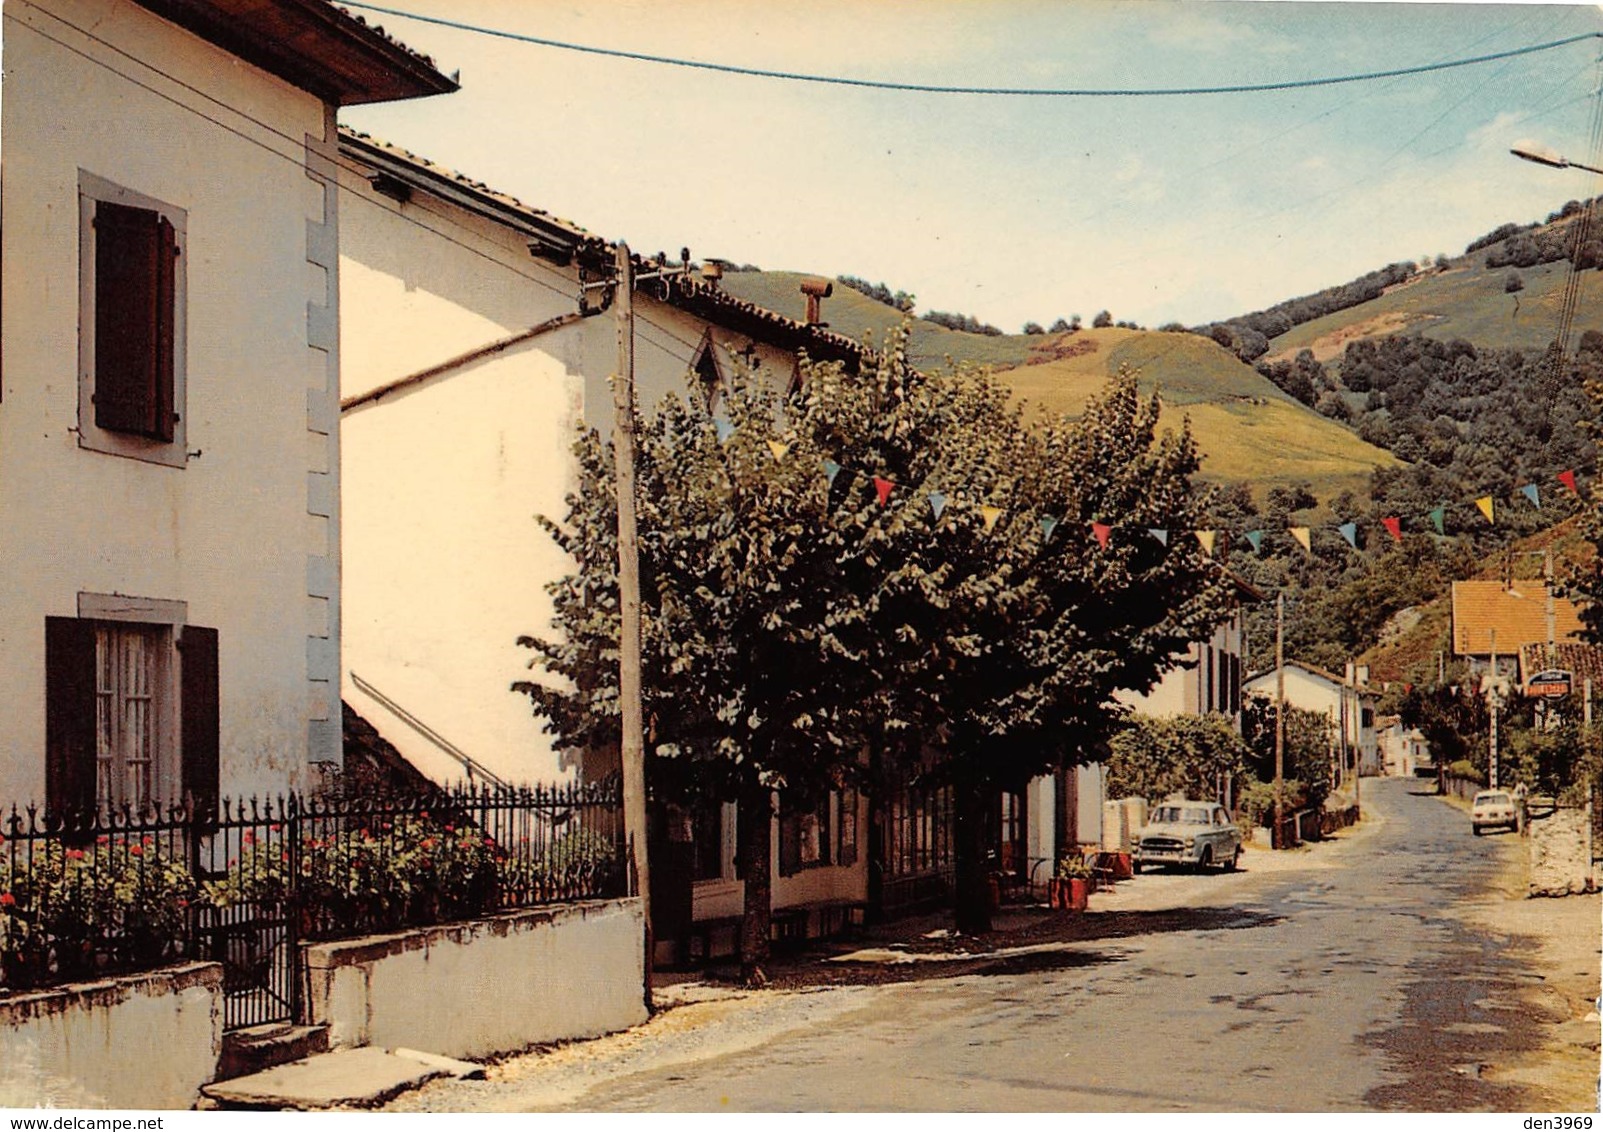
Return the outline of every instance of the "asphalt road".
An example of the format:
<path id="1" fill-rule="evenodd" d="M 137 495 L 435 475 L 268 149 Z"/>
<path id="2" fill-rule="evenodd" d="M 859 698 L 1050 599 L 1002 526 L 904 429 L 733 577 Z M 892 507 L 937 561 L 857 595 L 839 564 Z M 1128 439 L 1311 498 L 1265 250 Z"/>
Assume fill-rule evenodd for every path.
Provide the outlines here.
<path id="1" fill-rule="evenodd" d="M 1472 837 L 1466 815 L 1423 793 L 1425 784 L 1392 779 L 1364 784 L 1365 823 L 1339 840 L 1300 854 L 1251 854 L 1242 873 L 1206 877 L 1144 875 L 1093 901 L 1107 910 L 1186 907 L 1185 915 L 1161 917 L 1162 930 L 1037 952 L 978 975 L 746 1000 L 694 1042 L 668 1031 L 654 1039 L 648 1026 L 613 1065 L 588 1064 L 582 1074 L 533 1063 L 502 1080 L 419 1096 L 420 1107 L 609 1110 L 1292 1110 L 1531 1111 L 1552 1098 L 1492 1079 L 1494 1071 L 1539 1047 L 1541 1016 L 1528 991 L 1539 978 L 1519 937 L 1473 929 L 1453 912 L 1488 897 L 1488 886 L 1521 845 L 1515 836 Z"/>

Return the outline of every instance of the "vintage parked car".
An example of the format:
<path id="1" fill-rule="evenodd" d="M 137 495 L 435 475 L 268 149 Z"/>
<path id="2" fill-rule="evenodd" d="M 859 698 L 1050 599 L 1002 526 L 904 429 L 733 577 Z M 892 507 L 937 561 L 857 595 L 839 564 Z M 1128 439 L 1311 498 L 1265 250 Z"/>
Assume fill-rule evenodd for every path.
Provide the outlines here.
<path id="1" fill-rule="evenodd" d="M 1474 834 L 1479 836 L 1487 829 L 1501 827 L 1517 832 L 1519 820 L 1516 802 L 1510 792 L 1501 790 L 1477 792 L 1472 801 L 1472 826 Z"/>
<path id="2" fill-rule="evenodd" d="M 1208 802 L 1184 800 L 1162 803 L 1152 810 L 1148 823 L 1138 830 L 1132 855 L 1133 870 L 1139 872 L 1145 866 L 1172 865 L 1189 867 L 1200 871 L 1215 866 L 1234 871 L 1241 856 L 1241 835 L 1238 827 L 1222 806 Z"/>

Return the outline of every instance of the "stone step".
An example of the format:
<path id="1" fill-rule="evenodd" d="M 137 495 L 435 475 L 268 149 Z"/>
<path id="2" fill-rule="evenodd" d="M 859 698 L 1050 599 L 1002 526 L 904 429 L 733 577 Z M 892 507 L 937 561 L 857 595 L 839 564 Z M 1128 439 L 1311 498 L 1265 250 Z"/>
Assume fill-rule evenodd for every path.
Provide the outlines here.
<path id="1" fill-rule="evenodd" d="M 336 1108 L 366 1108 L 375 1106 L 438 1077 L 452 1075 L 450 1070 L 372 1046 L 324 1053 L 252 1074 L 203 1086 L 202 1095 L 223 1109 L 309 1111 Z"/>
<path id="2" fill-rule="evenodd" d="M 224 1035 L 218 1070 L 218 1080 L 226 1080 L 260 1072 L 281 1065 L 326 1052 L 329 1046 L 327 1025 L 296 1025 L 288 1023 L 276 1023 L 230 1031 Z"/>

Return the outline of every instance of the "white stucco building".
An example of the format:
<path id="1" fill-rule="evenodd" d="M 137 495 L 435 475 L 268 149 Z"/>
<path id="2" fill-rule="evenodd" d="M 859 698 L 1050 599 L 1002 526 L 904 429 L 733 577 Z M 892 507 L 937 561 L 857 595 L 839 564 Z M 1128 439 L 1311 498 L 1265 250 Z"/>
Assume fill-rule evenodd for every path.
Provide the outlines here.
<path id="1" fill-rule="evenodd" d="M 1351 768 L 1358 767 L 1364 775 L 1378 773 L 1381 766 L 1376 730 L 1375 705 L 1381 693 L 1369 686 L 1367 667 L 1349 665 L 1347 675 L 1341 675 L 1297 661 L 1287 661 L 1284 667 L 1286 704 L 1327 718 L 1333 744 L 1345 752 L 1339 776 L 1344 781 Z M 1273 699 L 1277 696 L 1278 680 L 1276 670 L 1271 669 L 1247 679 L 1244 686 L 1248 691 Z"/>
<path id="2" fill-rule="evenodd" d="M 338 105 L 416 97 L 455 89 L 429 62 L 321 0 L 33 0 L 4 8 L 3 381 L 0 398 L 0 742 L 0 799 L 65 809 L 277 790 L 312 783 L 315 763 L 339 761 L 338 215 L 335 116 Z"/>
<path id="3" fill-rule="evenodd" d="M 399 148 L 348 131 L 340 140 L 341 225 L 344 628 L 342 690 L 346 701 L 417 767 L 436 780 L 552 781 L 572 769 L 512 682 L 529 678 L 530 652 L 516 643 L 519 635 L 552 633 L 552 603 L 544 587 L 572 570 L 572 563 L 535 517 L 562 519 L 579 480 L 572 448 L 580 423 L 607 431 L 614 410 L 609 376 L 617 371 L 617 326 L 600 293 L 583 285 L 609 274 L 616 250 L 596 236 Z M 642 281 L 635 294 L 636 385 L 643 409 L 685 389 L 688 374 L 714 388 L 740 359 L 784 385 L 795 378 L 798 353 L 857 366 L 862 346 L 823 327 L 783 317 L 734 298 L 699 270 L 688 277 Z M 866 893 L 868 804 L 857 792 L 832 795 L 818 812 L 776 819 L 773 906 L 782 910 L 829 900 L 863 900 Z M 693 917 L 704 922 L 739 914 L 743 886 L 734 877 L 734 806 L 656 822 L 665 847 L 653 850 L 653 887 L 676 872 L 693 874 Z M 671 893 L 654 893 L 654 915 L 674 904 Z"/>

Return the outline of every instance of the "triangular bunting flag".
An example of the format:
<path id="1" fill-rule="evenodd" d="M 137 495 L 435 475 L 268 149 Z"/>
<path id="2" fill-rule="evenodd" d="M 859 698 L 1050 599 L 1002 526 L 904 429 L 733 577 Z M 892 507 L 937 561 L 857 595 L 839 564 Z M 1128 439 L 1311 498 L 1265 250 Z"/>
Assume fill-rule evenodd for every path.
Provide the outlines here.
<path id="1" fill-rule="evenodd" d="M 1212 530 L 1198 530 L 1192 532 L 1207 555 L 1211 557 L 1215 549 L 1216 531 Z"/>
<path id="2" fill-rule="evenodd" d="M 1520 486 L 1519 489 L 1533 505 L 1540 509 L 1540 497 L 1538 485 L 1531 483 Z"/>
<path id="3" fill-rule="evenodd" d="M 1110 525 L 1094 521 L 1091 525 L 1092 532 L 1101 548 L 1105 549 L 1107 547 L 1111 531 Z"/>
<path id="4" fill-rule="evenodd" d="M 1444 534 L 1444 528 L 1445 506 L 1439 506 L 1429 511 L 1429 518 L 1439 534 Z"/>
<path id="5" fill-rule="evenodd" d="M 1040 528 L 1042 532 L 1043 541 L 1049 541 L 1055 529 L 1058 524 L 1059 520 L 1051 516 L 1044 516 L 1039 521 Z"/>
<path id="6" fill-rule="evenodd" d="M 1348 522 L 1338 526 L 1338 531 L 1345 540 L 1349 542 L 1349 545 L 1356 549 L 1356 540 L 1357 524 L 1354 522 Z"/>
<path id="7" fill-rule="evenodd" d="M 927 497 L 931 506 L 934 517 L 938 522 L 947 504 L 948 498 L 944 493 L 937 491 L 931 491 Z"/>
<path id="8" fill-rule="evenodd" d="M 1164 546 L 1168 546 L 1168 531 L 1164 529 L 1149 528 L 1147 532 Z"/>
<path id="9" fill-rule="evenodd" d="M 715 431 L 719 442 L 724 443 L 728 440 L 735 430 L 735 426 L 730 421 L 720 418 L 714 420 Z"/>
<path id="10" fill-rule="evenodd" d="M 1288 531 L 1296 541 L 1300 543 L 1307 552 L 1311 554 L 1311 528 L 1307 527 L 1289 527 Z"/>
<path id="11" fill-rule="evenodd" d="M 1245 533 L 1244 537 L 1255 552 L 1260 552 L 1262 543 L 1263 535 L 1262 530 L 1254 530 Z"/>
<path id="12" fill-rule="evenodd" d="M 838 463 L 827 458 L 823 460 L 822 465 L 829 484 L 832 487 L 842 468 Z"/>
<path id="13" fill-rule="evenodd" d="M 1574 470 L 1567 470 L 1558 474 L 1557 479 L 1573 493 L 1579 494 Z"/>
<path id="14" fill-rule="evenodd" d="M 994 506 L 982 506 L 981 512 L 986 532 L 991 532 L 994 528 L 1002 513 L 1002 509 Z"/>
<path id="15" fill-rule="evenodd" d="M 777 462 L 783 462 L 789 450 L 789 445 L 775 440 L 769 440 L 767 443 L 770 450 Z"/>
<path id="16" fill-rule="evenodd" d="M 1450 686 L 1450 691 L 1453 696 L 1458 696 L 1460 692 L 1460 686 L 1455 684 Z"/>
<path id="17" fill-rule="evenodd" d="M 1493 497 L 1489 496 L 1484 496 L 1479 498 L 1475 501 L 1476 505 L 1486 518 L 1488 522 L 1495 523 Z"/>
<path id="18" fill-rule="evenodd" d="M 874 476 L 873 481 L 878 500 L 881 506 L 886 504 L 894 486 L 893 482 L 878 476 Z"/>
<path id="19" fill-rule="evenodd" d="M 1400 543 L 1402 540 L 1400 517 L 1394 516 L 1385 517 L 1381 520 L 1383 525 L 1390 534 L 1394 541 Z"/>

